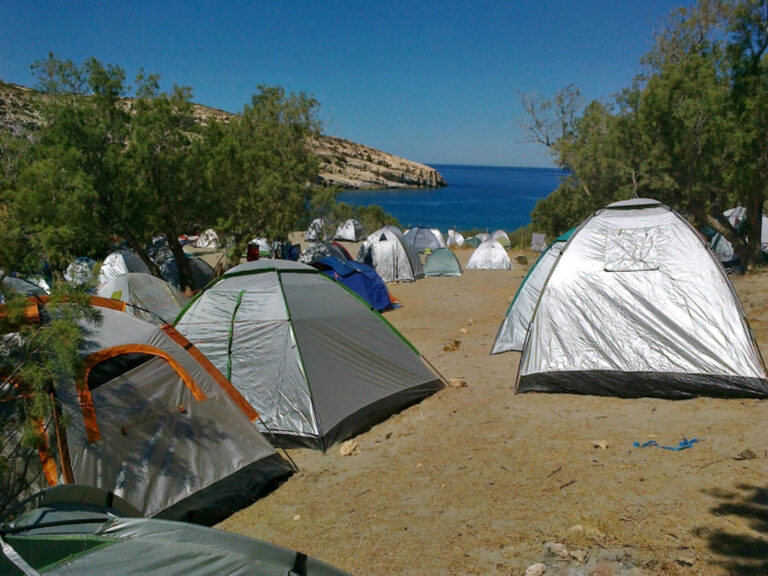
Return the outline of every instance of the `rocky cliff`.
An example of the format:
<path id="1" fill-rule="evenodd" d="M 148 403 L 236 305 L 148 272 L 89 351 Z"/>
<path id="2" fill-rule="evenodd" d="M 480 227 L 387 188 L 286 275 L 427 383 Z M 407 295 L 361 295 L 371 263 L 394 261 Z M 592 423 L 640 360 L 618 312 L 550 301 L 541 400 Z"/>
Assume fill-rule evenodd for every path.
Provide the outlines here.
<path id="1" fill-rule="evenodd" d="M 359 189 L 439 187 L 447 185 L 441 174 L 429 166 L 401 158 L 394 155 L 343 139 L 329 136 L 307 143 L 321 159 L 320 178 L 325 185 Z M 21 136 L 34 130 L 42 121 L 34 106 L 33 91 L 25 87 L 0 82 L 0 133 L 9 133 L 15 136 Z M 233 117 L 232 113 L 201 105 L 196 105 L 196 115 L 201 122 L 218 121 L 227 122 Z"/>

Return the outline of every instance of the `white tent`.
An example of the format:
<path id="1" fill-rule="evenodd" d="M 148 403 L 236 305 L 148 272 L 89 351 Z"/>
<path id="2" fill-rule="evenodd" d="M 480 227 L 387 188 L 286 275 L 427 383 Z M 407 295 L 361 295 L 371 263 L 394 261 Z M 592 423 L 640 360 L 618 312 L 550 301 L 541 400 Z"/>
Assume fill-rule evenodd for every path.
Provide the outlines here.
<path id="1" fill-rule="evenodd" d="M 430 230 L 435 236 L 438 240 L 440 244 L 440 247 L 446 247 L 446 245 L 444 237 L 440 230 L 437 228 L 430 228 Z"/>
<path id="2" fill-rule="evenodd" d="M 540 233 L 533 233 L 531 240 L 531 249 L 535 251 L 541 251 L 543 252 L 546 248 L 547 244 L 546 243 L 546 234 Z"/>
<path id="3" fill-rule="evenodd" d="M 334 236 L 334 240 L 356 242 L 362 240 L 365 236 L 365 231 L 361 223 L 354 219 L 349 219 L 339 225 Z"/>
<path id="4" fill-rule="evenodd" d="M 96 278 L 94 276 L 94 269 L 97 263 L 96 261 L 89 257 L 78 257 L 69 265 L 64 273 L 64 277 L 67 282 L 73 285 L 80 286 L 93 284 Z"/>
<path id="5" fill-rule="evenodd" d="M 682 398 L 700 395 L 727 396 L 767 396 L 768 392 L 765 369 L 740 304 L 721 266 L 690 224 L 670 208 L 654 200 L 636 199 L 611 204 L 586 221 L 573 235 L 551 271 L 539 298 L 520 362 L 517 391 L 550 391 L 613 395 L 625 397 L 650 396 Z"/>
<path id="6" fill-rule="evenodd" d="M 402 281 L 412 281 L 424 275 L 423 266 L 418 254 L 412 245 L 405 241 L 398 229 L 393 227 L 384 227 L 371 234 L 364 242 L 360 248 L 357 259 L 362 262 L 374 268 L 379 275 L 385 282 Z"/>
<path id="7" fill-rule="evenodd" d="M 464 245 L 465 239 L 461 233 L 452 229 L 448 231 L 446 245 L 448 247 L 460 247 Z"/>
<path id="8" fill-rule="evenodd" d="M 492 269 L 509 270 L 513 269 L 513 264 L 503 246 L 496 240 L 489 239 L 481 243 L 474 251 L 470 257 L 466 267 L 467 270 L 476 269 Z"/>
<path id="9" fill-rule="evenodd" d="M 305 241 L 310 242 L 319 242 L 326 241 L 328 237 L 327 229 L 332 229 L 328 223 L 322 218 L 316 218 L 310 223 L 305 236 Z"/>
<path id="10" fill-rule="evenodd" d="M 205 230 L 202 234 L 200 234 L 195 243 L 195 247 L 200 248 L 206 248 L 217 249 L 221 247 L 217 233 L 211 228 Z"/>
<path id="11" fill-rule="evenodd" d="M 121 250 L 109 254 L 102 263 L 99 273 L 98 282 L 99 284 L 107 282 L 111 278 L 131 272 L 138 272 L 150 274 L 150 270 L 147 266 L 135 252 L 128 250 Z"/>
<path id="12" fill-rule="evenodd" d="M 490 238 L 498 241 L 503 247 L 507 249 L 511 247 L 511 242 L 508 235 L 504 230 L 498 229 L 491 234 Z"/>
<path id="13" fill-rule="evenodd" d="M 557 260 L 574 230 L 574 228 L 559 237 L 541 254 L 524 278 L 509 308 L 498 333 L 491 353 L 495 354 L 511 350 L 522 351 L 530 323 L 543 286 Z"/>
<path id="14" fill-rule="evenodd" d="M 736 255 L 731 242 L 717 232 L 711 239 L 710 245 L 717 255 L 721 262 L 727 262 L 733 260 Z M 723 213 L 735 230 L 740 231 L 744 226 L 747 216 L 747 211 L 745 207 L 739 206 L 727 210 Z M 763 252 L 768 252 L 768 217 L 762 214 L 761 233 L 761 247 Z"/>

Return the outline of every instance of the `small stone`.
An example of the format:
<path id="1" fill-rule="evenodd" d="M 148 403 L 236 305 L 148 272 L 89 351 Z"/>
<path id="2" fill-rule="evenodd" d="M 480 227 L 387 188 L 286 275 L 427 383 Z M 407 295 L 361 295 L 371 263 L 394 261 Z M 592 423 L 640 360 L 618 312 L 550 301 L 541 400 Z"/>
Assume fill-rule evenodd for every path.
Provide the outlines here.
<path id="1" fill-rule="evenodd" d="M 358 453 L 358 442 L 354 440 L 348 440 L 340 445 L 339 451 L 340 455 L 345 456 L 353 455 Z"/>
<path id="2" fill-rule="evenodd" d="M 733 458 L 736 460 L 748 460 L 757 458 L 756 454 L 750 449 L 748 448 L 738 454 Z"/>
<path id="3" fill-rule="evenodd" d="M 616 572 L 608 563 L 600 562 L 588 573 L 592 576 L 615 576 Z"/>
<path id="4" fill-rule="evenodd" d="M 469 327 L 473 325 L 473 320 L 474 319 L 470 318 L 467 323 Z"/>
<path id="5" fill-rule="evenodd" d="M 300 514 L 296 514 L 291 518 L 295 521 L 297 521 L 301 519 L 301 515 Z"/>
<path id="6" fill-rule="evenodd" d="M 541 563 L 537 563 L 528 567 L 525 572 L 523 576 L 542 576 L 547 570 L 546 564 Z"/>
<path id="7" fill-rule="evenodd" d="M 682 566 L 690 566 L 688 567 L 694 566 L 696 562 L 694 557 L 690 555 L 681 555 L 676 558 L 677 563 Z"/>
<path id="8" fill-rule="evenodd" d="M 579 563 L 583 563 L 585 562 L 587 557 L 587 553 L 583 550 L 576 550 L 571 552 L 571 557 Z"/>
<path id="9" fill-rule="evenodd" d="M 584 527 L 580 523 L 569 528 L 569 531 L 574 532 L 578 532 L 583 533 L 584 531 Z"/>
<path id="10" fill-rule="evenodd" d="M 593 447 L 598 448 L 604 450 L 608 448 L 609 446 L 608 442 L 604 440 L 596 440 L 594 441 L 593 442 Z"/>
<path id="11" fill-rule="evenodd" d="M 462 334 L 464 334 L 468 333 L 468 329 L 466 328 L 462 328 L 458 331 Z"/>
<path id="12" fill-rule="evenodd" d="M 549 542 L 545 544 L 545 547 L 549 553 L 562 558 L 569 558 L 569 553 L 565 545 L 555 542 Z"/>
<path id="13" fill-rule="evenodd" d="M 458 350 L 459 346 L 460 346 L 461 342 L 460 340 L 454 340 L 454 341 L 448 344 L 444 345 L 443 350 L 446 351 L 454 351 Z"/>
<path id="14" fill-rule="evenodd" d="M 521 265 L 528 265 L 528 261 L 526 257 L 524 256 L 519 256 L 516 258 L 516 262 Z"/>
<path id="15" fill-rule="evenodd" d="M 463 378 L 450 378 L 448 381 L 449 386 L 455 388 L 459 388 L 466 387 L 467 385 L 466 380 Z"/>

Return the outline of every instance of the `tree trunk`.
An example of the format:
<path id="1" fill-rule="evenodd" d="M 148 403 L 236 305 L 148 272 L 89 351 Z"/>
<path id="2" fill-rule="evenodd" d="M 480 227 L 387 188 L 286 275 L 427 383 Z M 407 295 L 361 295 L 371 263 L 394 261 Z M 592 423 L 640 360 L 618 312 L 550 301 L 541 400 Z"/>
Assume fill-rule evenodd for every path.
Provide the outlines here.
<path id="1" fill-rule="evenodd" d="M 193 290 L 193 281 L 192 270 L 189 259 L 186 256 L 182 246 L 178 240 L 178 234 L 167 231 L 165 235 L 175 259 L 179 278 L 179 287 L 182 292 L 189 292 Z"/>

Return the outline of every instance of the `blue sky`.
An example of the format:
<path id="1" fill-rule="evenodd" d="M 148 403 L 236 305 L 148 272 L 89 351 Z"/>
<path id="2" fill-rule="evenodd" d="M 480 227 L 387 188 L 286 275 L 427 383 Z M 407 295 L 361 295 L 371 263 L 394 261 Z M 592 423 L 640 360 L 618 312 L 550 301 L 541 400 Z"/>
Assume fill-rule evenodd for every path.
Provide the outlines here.
<path id="1" fill-rule="evenodd" d="M 573 82 L 588 99 L 608 98 L 627 85 L 639 70 L 640 58 L 653 46 L 653 36 L 676 6 L 687 6 L 689 2 L 667 0 L 413 1 L 194 1 L 40 1 L 0 0 L 0 80 L 33 87 L 30 65 L 51 53 L 79 64 L 89 57 L 124 68 L 130 80 L 140 69 L 161 74 L 165 89 L 177 84 L 193 88 L 194 101 L 233 112 L 240 111 L 260 84 L 281 85 L 288 91 L 309 93 L 321 103 L 320 114 L 325 132 L 421 162 L 514 166 L 548 166 L 553 162 L 543 147 L 525 142 L 520 93 L 548 96 Z"/>

